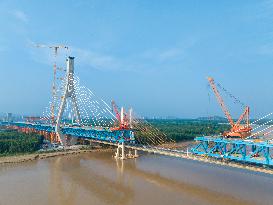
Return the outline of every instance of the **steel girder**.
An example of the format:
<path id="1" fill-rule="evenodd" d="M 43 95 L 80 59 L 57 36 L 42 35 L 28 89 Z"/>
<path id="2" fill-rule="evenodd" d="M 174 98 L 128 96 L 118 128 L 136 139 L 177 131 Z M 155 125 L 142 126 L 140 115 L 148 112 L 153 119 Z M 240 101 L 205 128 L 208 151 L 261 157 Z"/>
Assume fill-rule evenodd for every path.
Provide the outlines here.
<path id="1" fill-rule="evenodd" d="M 67 135 L 71 135 L 79 138 L 92 139 L 107 141 L 112 142 L 120 142 L 118 143 L 127 142 L 134 142 L 135 138 L 134 139 L 134 134 L 132 130 L 117 130 L 113 131 L 109 130 L 101 130 L 91 129 L 79 128 L 65 127 L 63 128 L 62 129 L 62 133 Z"/>
<path id="2" fill-rule="evenodd" d="M 258 164 L 267 165 L 273 165 L 273 144 L 268 141 L 258 142 L 253 141 L 255 140 L 228 139 L 224 138 L 202 137 L 196 137 L 195 140 L 199 143 L 190 150 L 194 154 L 207 156 L 211 157 L 220 158 L 239 161 Z"/>
<path id="3" fill-rule="evenodd" d="M 74 137 L 89 139 L 101 140 L 105 141 L 122 143 L 123 142 L 134 143 L 135 139 L 134 136 L 134 132 L 131 130 L 116 130 L 112 131 L 108 129 L 94 129 L 78 127 L 68 127 L 66 126 L 61 128 L 62 133 L 66 135 L 70 135 Z M 38 131 L 55 132 L 55 127 L 51 125 L 42 124 L 38 124 L 19 122 L 0 122 L 0 125 L 7 126 L 16 126 L 22 128 L 27 128 L 34 129 Z"/>

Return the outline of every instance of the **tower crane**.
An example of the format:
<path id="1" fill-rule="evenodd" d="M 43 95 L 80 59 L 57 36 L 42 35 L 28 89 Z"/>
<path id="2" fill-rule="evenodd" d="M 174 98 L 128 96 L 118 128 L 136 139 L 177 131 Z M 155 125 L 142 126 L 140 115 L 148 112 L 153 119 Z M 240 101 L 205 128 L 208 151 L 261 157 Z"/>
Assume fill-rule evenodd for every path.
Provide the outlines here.
<path id="1" fill-rule="evenodd" d="M 53 127 L 55 124 L 55 101 L 57 97 L 57 90 L 56 86 L 57 74 L 57 59 L 58 51 L 59 49 L 63 49 L 68 50 L 68 46 L 64 45 L 49 45 L 39 44 L 35 44 L 35 47 L 40 48 L 48 48 L 53 49 L 54 55 L 53 72 L 52 92 L 52 96 L 51 111 L 51 120 Z M 53 141 L 53 136 L 51 136 L 51 141 Z"/>
<path id="2" fill-rule="evenodd" d="M 68 46 L 62 45 L 49 45 L 39 44 L 35 44 L 36 47 L 41 48 L 49 48 L 54 49 L 54 54 L 57 55 L 58 53 L 58 49 L 63 48 L 67 50 L 68 50 Z"/>
<path id="3" fill-rule="evenodd" d="M 223 134 L 224 137 L 235 137 L 244 139 L 245 138 L 251 135 L 252 126 L 251 128 L 250 123 L 249 117 L 250 111 L 250 110 L 249 106 L 245 106 L 244 112 L 241 115 L 237 121 L 238 122 L 234 122 L 230 114 L 230 113 L 225 105 L 225 104 L 216 86 L 213 78 L 212 77 L 208 77 L 208 81 L 214 93 L 221 108 L 229 122 L 231 128 L 229 131 L 225 131 Z M 241 123 L 244 118 L 246 122 L 246 124 L 244 125 L 239 124 Z"/>

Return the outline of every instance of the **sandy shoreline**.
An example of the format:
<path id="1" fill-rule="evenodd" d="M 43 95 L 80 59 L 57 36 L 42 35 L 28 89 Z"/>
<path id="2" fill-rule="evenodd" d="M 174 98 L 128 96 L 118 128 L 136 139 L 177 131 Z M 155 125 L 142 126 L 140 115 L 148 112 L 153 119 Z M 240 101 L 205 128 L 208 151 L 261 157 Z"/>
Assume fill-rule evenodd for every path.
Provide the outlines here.
<path id="1" fill-rule="evenodd" d="M 21 163 L 24 162 L 31 161 L 39 159 L 44 159 L 59 156 L 72 155 L 84 153 L 97 152 L 109 152 L 114 150 L 109 148 L 105 149 L 100 148 L 98 149 L 82 149 L 68 150 L 56 151 L 48 152 L 44 152 L 29 154 L 16 155 L 14 156 L 0 157 L 0 165 L 3 164 Z"/>

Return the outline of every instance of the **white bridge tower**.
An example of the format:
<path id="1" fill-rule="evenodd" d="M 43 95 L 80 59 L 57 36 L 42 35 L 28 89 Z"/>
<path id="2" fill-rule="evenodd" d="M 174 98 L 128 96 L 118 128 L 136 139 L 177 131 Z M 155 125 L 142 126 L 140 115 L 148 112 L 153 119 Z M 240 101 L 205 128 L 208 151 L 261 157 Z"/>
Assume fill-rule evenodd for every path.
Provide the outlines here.
<path id="1" fill-rule="evenodd" d="M 55 130 L 59 141 L 60 141 L 61 144 L 64 144 L 65 140 L 64 136 L 61 131 L 61 121 L 63 114 L 68 98 L 71 98 L 72 104 L 72 112 L 73 110 L 76 116 L 76 121 L 79 125 L 81 120 L 80 115 L 79 109 L 76 97 L 74 81 L 74 57 L 71 57 L 69 56 L 66 61 L 67 65 L 66 71 L 66 75 L 64 83 L 64 92 L 61 98 L 61 102 L 58 113 L 56 122 L 56 126 Z"/>

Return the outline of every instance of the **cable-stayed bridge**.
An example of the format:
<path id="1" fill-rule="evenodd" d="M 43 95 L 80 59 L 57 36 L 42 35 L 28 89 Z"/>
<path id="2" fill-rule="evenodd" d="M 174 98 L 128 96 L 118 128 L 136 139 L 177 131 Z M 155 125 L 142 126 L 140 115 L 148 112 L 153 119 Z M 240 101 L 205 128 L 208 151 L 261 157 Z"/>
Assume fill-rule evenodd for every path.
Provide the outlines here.
<path id="1" fill-rule="evenodd" d="M 51 101 L 44 111 L 42 117 L 28 117 L 24 122 L 2 122 L 1 125 L 10 127 L 23 132 L 36 132 L 42 135 L 51 142 L 58 143 L 64 146 L 75 144 L 79 139 L 94 141 L 101 143 L 109 143 L 118 147 L 116 157 L 124 159 L 126 146 L 135 151 L 131 156 L 136 158 L 139 148 L 145 146 L 152 146 L 162 144 L 170 141 L 165 135 L 158 130 L 139 118 L 133 116 L 133 112 L 126 113 L 124 108 L 115 110 L 116 116 L 113 112 L 113 109 L 103 100 L 95 95 L 91 90 L 80 84 L 80 79 L 74 75 L 74 57 L 68 57 L 66 61 L 66 73 L 59 84 L 54 83 L 54 88 L 55 92 Z M 139 136 L 135 136 L 135 132 L 145 132 L 145 139 Z"/>
<path id="2" fill-rule="evenodd" d="M 52 100 L 39 119 L 29 120 L 22 122 L 0 122 L 1 125 L 12 127 L 24 132 L 36 132 L 44 136 L 52 142 L 56 142 L 65 146 L 73 144 L 79 139 L 83 139 L 95 142 L 117 146 L 116 158 L 137 157 L 138 155 L 137 150 L 165 155 L 177 157 L 187 157 L 191 155 L 207 156 L 222 159 L 233 160 L 257 164 L 268 165 L 273 165 L 273 143 L 262 141 L 260 142 L 253 139 L 244 140 L 232 139 L 226 139 L 220 136 L 216 138 L 206 137 L 196 137 L 197 144 L 186 151 L 187 150 L 168 149 L 160 147 L 159 145 L 173 141 L 164 134 L 139 117 L 135 117 L 131 111 L 128 113 L 122 108 L 114 114 L 112 109 L 105 101 L 98 97 L 89 89 L 81 85 L 79 78 L 74 75 L 74 57 L 68 57 L 66 63 L 66 75 L 62 77 L 59 85 L 54 83 L 55 91 Z M 130 150 L 129 154 L 125 155 L 125 148 Z"/>

